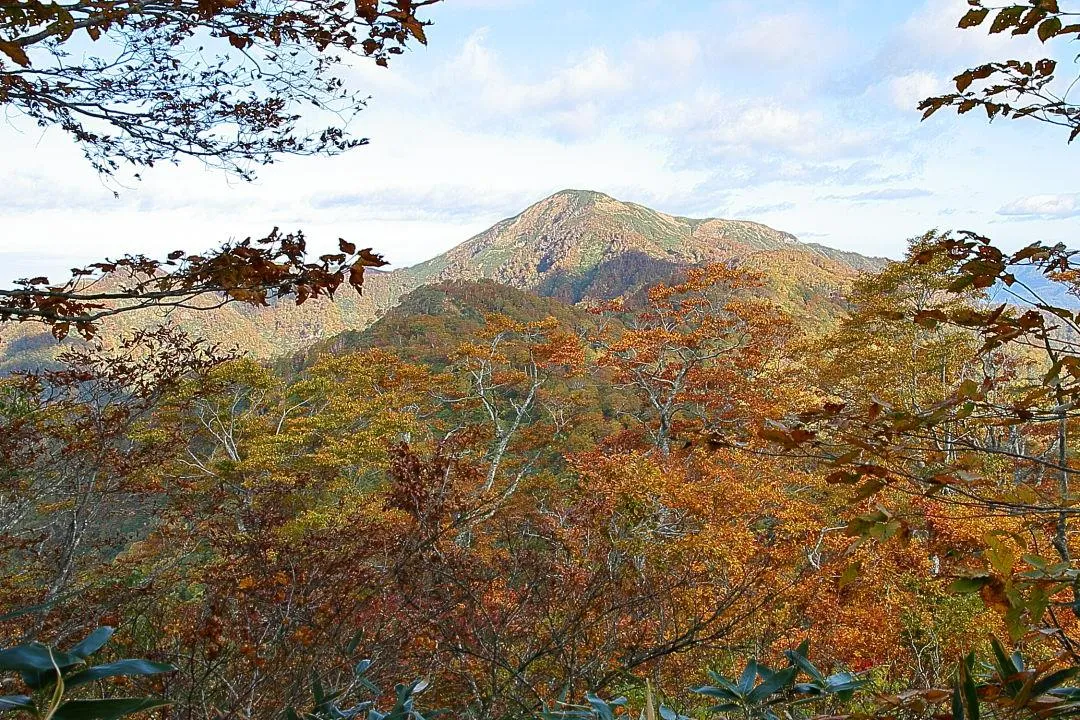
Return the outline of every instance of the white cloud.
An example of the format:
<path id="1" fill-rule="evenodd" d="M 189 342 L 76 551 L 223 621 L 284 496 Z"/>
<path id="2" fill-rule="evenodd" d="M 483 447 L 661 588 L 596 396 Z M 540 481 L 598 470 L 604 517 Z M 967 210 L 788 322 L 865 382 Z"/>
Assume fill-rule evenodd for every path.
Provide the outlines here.
<path id="1" fill-rule="evenodd" d="M 997 212 L 1030 222 L 999 224 L 1000 237 L 1020 240 L 1036 229 L 1050 240 L 1067 239 L 1067 224 L 1053 219 L 1080 214 L 1075 195 L 1011 199 L 1033 188 L 1070 188 L 1072 164 L 1059 136 L 1036 123 L 995 124 L 941 115 L 935 124 L 920 124 L 913 109 L 919 99 L 949 87 L 948 78 L 968 61 L 1023 53 L 1024 41 L 954 29 L 965 0 L 909 0 L 888 6 L 896 25 L 857 25 L 871 15 L 861 2 L 721 0 L 688 4 L 649 0 L 624 4 L 520 0 L 462 0 L 479 10 L 459 13 L 432 28 L 432 45 L 395 60 L 388 71 L 360 61 L 349 72 L 350 83 L 375 97 L 353 128 L 373 144 L 335 158 L 292 158 L 262 169 L 256 184 L 232 182 L 193 163 L 155 168 L 114 200 L 72 147 L 24 122 L 23 135 L 0 126 L 4 159 L 17 168 L 0 199 L 0 282 L 38 253 L 112 255 L 133 250 L 157 254 L 181 247 L 198 250 L 232 237 L 303 227 L 319 252 L 341 237 L 379 249 L 399 265 L 422 261 L 559 188 L 586 187 L 677 214 L 766 216 L 769 221 L 843 247 L 876 253 L 902 250 L 904 238 L 950 222 L 945 215 L 954 207 L 966 223 L 984 222 Z M 861 12 L 829 14 L 845 3 Z M 519 11 L 494 12 L 492 8 L 519 5 Z"/>
<path id="2" fill-rule="evenodd" d="M 786 105 L 774 100 L 752 100 L 733 98 L 719 92 L 699 92 L 692 100 L 674 102 L 645 113 L 645 124 L 651 130 L 674 137 L 712 155 L 720 154 L 753 157 L 763 151 L 781 153 L 786 161 L 798 162 L 810 158 L 823 160 L 857 156 L 879 142 L 879 134 L 868 128 L 849 125 L 830 119 L 819 109 Z"/>
<path id="3" fill-rule="evenodd" d="M 951 63 L 963 61 L 983 61 L 1037 54 L 1041 57 L 1044 52 L 1034 34 L 1017 38 L 1007 33 L 989 34 L 989 19 L 980 26 L 963 30 L 957 29 L 958 22 L 970 8 L 967 0 L 926 0 L 925 4 L 902 25 L 897 39 L 899 44 L 891 48 L 894 58 L 884 57 L 911 67 L 923 67 L 935 63 L 949 63 L 950 69 L 958 71 L 963 68 L 952 68 Z"/>
<path id="4" fill-rule="evenodd" d="M 948 89 L 940 79 L 933 74 L 925 71 L 915 71 L 896 77 L 890 78 L 887 82 L 888 97 L 895 108 L 904 111 L 916 111 L 919 103 L 926 98 L 942 92 Z"/>
<path id="5" fill-rule="evenodd" d="M 843 31 L 822 21 L 820 12 L 799 8 L 778 13 L 757 14 L 757 5 L 738 4 L 737 8 L 729 8 L 725 14 L 731 17 L 746 18 L 730 25 L 715 44 L 715 54 L 729 63 L 753 67 L 759 71 L 764 67 L 775 69 L 799 68 L 803 80 L 812 69 L 819 69 L 827 62 L 843 53 L 847 43 Z"/>
<path id="6" fill-rule="evenodd" d="M 681 31 L 670 31 L 655 37 L 635 39 L 632 44 L 630 54 L 636 80 L 648 82 L 659 81 L 669 84 L 681 76 L 684 76 L 701 63 L 703 54 L 701 41 L 695 33 Z"/>
<path id="7" fill-rule="evenodd" d="M 884 188 L 845 195 L 827 195 L 822 199 L 838 199 L 859 202 L 871 202 L 903 200 L 933 196 L 932 192 L 922 188 Z"/>
<path id="8" fill-rule="evenodd" d="M 475 112 L 475 100 L 488 112 L 503 116 L 515 116 L 538 111 L 565 110 L 573 105 L 624 92 L 631 88 L 631 79 L 625 67 L 617 66 L 603 48 L 592 48 L 564 67 L 553 70 L 546 78 L 533 82 L 517 81 L 504 70 L 498 55 L 486 45 L 487 30 L 478 30 L 471 35 L 441 78 L 443 88 L 456 94 Z"/>
<path id="9" fill-rule="evenodd" d="M 1027 218 L 1068 218 L 1080 215 L 1080 193 L 1068 193 L 1066 194 L 1045 194 L 1028 196 L 1017 199 L 1000 208 L 997 213 L 1004 216 Z"/>

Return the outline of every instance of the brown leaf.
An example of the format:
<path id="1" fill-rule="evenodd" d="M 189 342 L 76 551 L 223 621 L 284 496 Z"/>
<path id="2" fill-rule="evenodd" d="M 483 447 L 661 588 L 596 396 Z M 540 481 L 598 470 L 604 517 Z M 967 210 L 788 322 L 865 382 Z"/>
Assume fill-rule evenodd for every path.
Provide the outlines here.
<path id="1" fill-rule="evenodd" d="M 1056 61 L 1049 59 L 1042 59 L 1035 64 L 1035 69 L 1041 76 L 1045 77 L 1053 73 L 1056 68 Z"/>
<path id="2" fill-rule="evenodd" d="M 359 261 L 363 266 L 372 267 L 381 267 L 388 264 L 381 255 L 374 253 L 370 248 L 359 251 Z"/>
<path id="3" fill-rule="evenodd" d="M 989 33 L 994 34 L 1002 32 L 1010 27 L 1019 24 L 1026 8 L 1019 6 L 1010 6 L 999 10 L 992 24 Z"/>
<path id="4" fill-rule="evenodd" d="M 919 325 L 928 329 L 935 329 L 937 325 L 947 320 L 946 314 L 939 309 L 934 309 L 930 310 L 917 311 L 914 316 L 914 322 Z"/>
<path id="5" fill-rule="evenodd" d="M 365 267 L 363 261 L 359 261 L 351 267 L 349 277 L 349 284 L 359 292 L 362 290 L 364 279 L 364 275 Z"/>
<path id="6" fill-rule="evenodd" d="M 965 29 L 977 26 L 985 20 L 990 11 L 986 8 L 975 8 L 968 11 L 959 22 L 958 28 Z"/>
<path id="7" fill-rule="evenodd" d="M 28 67 L 30 63 L 29 59 L 24 49 L 20 46 L 12 42 L 4 41 L 0 41 L 0 52 L 7 56 L 17 64 L 23 67 Z"/>

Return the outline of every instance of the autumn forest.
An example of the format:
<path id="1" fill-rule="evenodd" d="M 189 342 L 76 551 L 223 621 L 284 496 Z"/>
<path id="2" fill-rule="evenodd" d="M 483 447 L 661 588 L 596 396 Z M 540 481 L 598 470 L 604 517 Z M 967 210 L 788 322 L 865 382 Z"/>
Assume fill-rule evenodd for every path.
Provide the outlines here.
<path id="1" fill-rule="evenodd" d="M 0 488 L 0 714 L 51 720 L 129 717 L 420 720 L 431 718 L 846 720 L 889 718 L 1042 720 L 1080 714 L 1080 527 L 1073 495 L 1080 442 L 1080 259 L 1062 243 L 1001 244 L 975 231 L 927 229 L 893 260 L 815 245 L 756 222 L 681 218 L 588 190 L 561 190 L 438 257 L 407 268 L 350 239 L 317 256 L 303 233 L 278 230 L 204 251 L 108 258 L 56 279 L 0 277 Z M 167 2 L 3 0 L 0 4 L 0 104 L 69 135 L 103 179 L 169 162 L 204 162 L 243 181 L 282 156 L 366 152 L 345 125 L 311 126 L 311 108 L 335 107 L 339 119 L 364 100 L 337 72 L 343 58 L 386 66 L 439 31 L 426 14 L 438 0 L 171 0 Z M 990 59 L 955 76 L 953 93 L 922 99 L 919 110 L 959 124 L 1030 123 L 1072 153 L 1080 112 L 1058 88 L 1055 60 Z M 999 4 L 972 0 L 954 32 L 1030 39 L 1048 48 L 1080 38 L 1079 10 L 1051 0 Z M 184 49 L 202 42 L 219 44 L 220 62 Z"/>

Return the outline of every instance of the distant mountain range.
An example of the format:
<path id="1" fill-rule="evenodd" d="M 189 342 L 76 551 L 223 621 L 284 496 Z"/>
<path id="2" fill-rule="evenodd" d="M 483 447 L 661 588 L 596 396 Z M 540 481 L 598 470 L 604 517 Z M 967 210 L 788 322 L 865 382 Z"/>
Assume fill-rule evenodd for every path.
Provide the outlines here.
<path id="1" fill-rule="evenodd" d="M 565 190 L 550 196 L 431 260 L 391 272 L 369 272 L 362 297 L 350 288 L 340 291 L 333 301 L 310 301 L 299 307 L 287 302 L 261 308 L 234 304 L 210 311 L 175 311 L 168 319 L 193 333 L 226 346 L 234 345 L 262 359 L 292 353 L 344 332 L 363 330 L 398 305 L 407 294 L 424 286 L 449 282 L 489 280 L 509 287 L 569 303 L 585 303 L 630 295 L 658 282 L 669 280 L 685 267 L 716 262 L 735 262 L 763 273 L 776 300 L 800 316 L 821 320 L 843 312 L 843 294 L 858 273 L 880 269 L 887 261 L 800 241 L 793 235 L 751 221 L 689 218 L 669 215 L 593 191 Z M 57 352 L 56 342 L 39 326 L 27 324 L 4 330 L 0 353 L 0 371 L 47 364 Z M 163 321 L 163 316 L 147 313 L 127 316 L 107 324 L 104 338 Z"/>

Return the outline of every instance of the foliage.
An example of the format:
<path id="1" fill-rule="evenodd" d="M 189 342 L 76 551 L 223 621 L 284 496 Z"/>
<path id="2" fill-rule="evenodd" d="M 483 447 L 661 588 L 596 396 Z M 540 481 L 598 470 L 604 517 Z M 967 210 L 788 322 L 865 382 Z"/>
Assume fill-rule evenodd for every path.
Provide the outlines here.
<path id="1" fill-rule="evenodd" d="M 737 679 L 727 679 L 714 672 L 709 674 L 716 684 L 695 688 L 694 692 L 708 697 L 716 704 L 708 709 L 713 713 L 736 713 L 749 719 L 777 720 L 781 715 L 791 717 L 794 710 L 802 705 L 834 696 L 841 701 L 847 701 L 866 682 L 847 672 L 839 672 L 826 677 L 806 657 L 808 643 L 797 649 L 785 651 L 790 666 L 780 670 L 773 670 L 751 659 Z M 801 673 L 808 677 L 804 682 L 796 682 Z"/>
<path id="2" fill-rule="evenodd" d="M 95 336 L 103 319 L 121 314 L 150 309 L 209 309 L 235 301 L 257 306 L 291 296 L 299 306 L 311 297 L 330 296 L 346 281 L 358 291 L 362 287 L 365 268 L 387 264 L 369 250 L 357 250 L 353 244 L 340 240 L 340 253 L 323 255 L 314 263 L 307 256 L 304 234 L 282 234 L 276 229 L 266 238 L 227 244 L 214 252 L 199 255 L 175 250 L 164 262 L 142 256 L 129 256 L 73 270 L 71 280 L 53 285 L 44 277 L 18 280 L 14 289 L 0 289 L 0 323 L 30 321 L 44 323 L 58 340 L 65 338 L 73 328 L 88 341 Z"/>
<path id="3" fill-rule="evenodd" d="M 827 676 L 807 658 L 807 644 L 784 652 L 789 665 L 777 671 L 750 659 L 738 675 L 729 679 L 715 672 L 708 673 L 714 684 L 695 687 L 692 692 L 707 697 L 713 705 L 705 709 L 706 713 L 750 719 L 775 720 L 782 718 L 828 717 L 837 719 L 911 717 L 944 717 L 953 720 L 977 720 L 981 715 L 995 717 L 1067 717 L 1076 715 L 1075 699 L 1080 689 L 1065 685 L 1080 672 L 1080 666 L 1061 666 L 1057 659 L 1032 667 L 1018 651 L 1008 654 L 996 638 L 992 638 L 992 662 L 980 663 L 972 651 L 957 663 L 951 687 L 912 688 L 896 694 L 877 692 L 871 695 L 869 679 L 841 670 Z M 544 712 L 543 717 L 588 720 L 612 720 L 628 703 L 626 696 L 608 701 L 588 693 L 588 705 Z M 656 718 L 651 689 L 647 690 L 642 718 Z M 661 704 L 658 713 L 666 720 L 681 720 L 684 716 Z M 813 707 L 818 713 L 807 712 Z"/>
<path id="4" fill-rule="evenodd" d="M 903 373 L 920 396 L 887 397 L 864 384 L 769 432 L 769 438 L 780 445 L 808 452 L 833 466 L 830 482 L 857 487 L 857 499 L 877 496 L 896 506 L 891 510 L 881 506 L 852 520 L 847 529 L 854 535 L 907 536 L 923 525 L 943 530 L 943 522 L 925 517 L 942 506 L 957 520 L 972 511 L 997 516 L 983 534 L 972 533 L 983 560 L 979 564 L 959 563 L 953 570 L 955 592 L 979 592 L 990 607 L 1000 608 L 1015 639 L 1032 626 L 1050 625 L 1063 648 L 1072 654 L 1076 629 L 1074 550 L 1071 528 L 1076 382 L 1075 310 L 1050 304 L 1016 275 L 1020 267 L 1036 267 L 1049 281 L 1073 290 L 1073 254 L 1063 248 L 1034 245 L 1006 254 L 979 235 L 929 236 L 914 246 L 907 262 L 889 272 L 920 278 L 936 265 L 935 290 L 920 304 L 894 304 L 885 315 L 887 322 L 911 329 L 908 342 L 931 348 L 919 368 L 905 367 Z M 998 286 L 1013 302 L 989 304 L 985 294 Z M 894 493 L 919 495 L 920 512 Z M 899 354 L 904 360 L 920 358 L 913 350 Z"/>
<path id="5" fill-rule="evenodd" d="M 1074 524 L 1080 313 L 1054 304 L 1026 280 L 1034 273 L 1078 296 L 1074 253 L 1037 244 L 1009 254 L 975 233 L 930 233 L 914 242 L 906 259 L 852 283 L 848 314 L 826 327 L 797 321 L 787 309 L 835 305 L 786 302 L 820 275 L 795 267 L 771 287 L 747 268 L 785 262 L 784 237 L 751 224 L 733 224 L 743 243 L 772 253 L 756 262 L 731 263 L 720 222 L 666 218 L 597 194 L 564 192 L 416 272 L 433 279 L 473 249 L 475 274 L 563 289 L 576 299 L 624 268 L 631 286 L 671 270 L 644 234 L 669 250 L 684 239 L 704 264 L 647 290 L 594 306 L 590 316 L 552 300 L 527 299 L 490 284 L 446 284 L 411 295 L 405 307 L 359 337 L 341 338 L 278 372 L 249 358 L 229 358 L 172 330 L 145 331 L 114 350 L 90 346 L 68 356 L 65 368 L 5 378 L 0 391 L 0 481 L 1 610 L 31 608 L 0 617 L 0 633 L 27 649 L 37 636 L 72 637 L 101 622 L 123 621 L 125 653 L 165 659 L 176 669 L 166 688 L 176 717 L 303 717 L 419 720 L 417 692 L 467 718 L 530 717 L 613 720 L 641 699 L 643 720 L 677 720 L 708 713 L 754 720 L 906 718 L 1061 717 L 1076 714 L 1080 690 L 1070 687 L 1080 660 L 1080 573 Z M 59 338 L 73 329 L 90 339 L 103 318 L 136 310 L 327 296 L 382 261 L 342 240 L 339 253 L 308 261 L 302 237 L 277 234 L 203 256 L 131 257 L 81 270 L 64 286 L 34 278 L 0 296 L 0 320 L 43 320 Z M 360 47 L 378 60 L 423 31 L 413 13 L 430 2 L 393 2 L 382 26 L 381 3 L 360 2 L 356 16 L 381 32 L 370 50 L 352 33 L 352 18 L 289 31 L 281 44 Z M 613 265 L 601 233 L 591 236 L 580 257 L 531 260 L 538 224 L 566 212 L 564 230 L 610 228 L 598 205 L 632 229 L 638 256 Z M 263 24 L 242 4 L 196 8 L 179 32 L 219 32 L 235 49 L 258 54 L 281 26 Z M 1056 3 L 999 9 L 991 30 L 1070 35 Z M 26 682 L 74 687 L 80 677 L 107 677 L 113 664 L 82 670 L 64 653 L 37 656 Z M 86 30 L 169 31 L 173 10 L 140 9 L 102 24 L 81 15 Z M 998 72 L 1050 80 L 1050 65 L 1005 64 L 960 77 L 960 94 Z M 988 107 L 988 112 L 1071 122 L 1070 109 Z M 939 104 L 998 103 L 1001 89 L 979 98 L 947 98 Z M 964 24 L 979 25 L 992 11 L 975 0 Z M 398 677 L 432 678 L 396 687 L 392 695 L 377 689 Z M 684 689 L 705 670 L 710 684 Z M 652 688 L 672 688 L 658 706 Z"/>
<path id="6" fill-rule="evenodd" d="M 312 0 L 266 3 L 253 0 L 225 0 L 149 3 L 125 1 L 56 3 L 39 0 L 8 0 L 0 5 L 0 104 L 25 114 L 42 126 L 59 128 L 77 142 L 96 171 L 110 176 L 125 163 L 138 167 L 190 157 L 250 179 L 253 165 L 269 163 L 282 154 L 334 154 L 366 142 L 347 135 L 346 124 L 365 101 L 337 75 L 342 55 L 367 57 L 384 66 L 412 40 L 425 43 L 424 23 L 417 14 L 438 0 L 362 0 L 352 3 Z M 339 120 L 321 129 L 311 129 L 310 120 L 336 112 Z M 75 48 L 88 37 L 88 52 Z"/>
<path id="7" fill-rule="evenodd" d="M 417 339 L 359 352 L 323 355 L 311 366 L 284 376 L 249 360 L 168 363 L 184 371 L 143 382 L 147 406 L 123 423 L 80 423 L 42 466 L 68 479 L 74 463 L 110 427 L 107 447 L 124 448 L 97 471 L 115 480 L 129 534 L 122 539 L 105 534 L 102 496 L 86 493 L 75 516 L 87 519 L 77 538 L 56 532 L 54 544 L 74 560 L 60 584 L 44 557 L 7 589 L 6 605 L 46 603 L 40 630 L 73 632 L 86 622 L 77 607 L 130 622 L 129 652 L 161 654 L 178 667 L 169 692 L 184 717 L 217 712 L 272 713 L 305 697 L 313 670 L 326 687 L 358 688 L 339 668 L 359 636 L 378 684 L 407 675 L 431 677 L 433 703 L 473 717 L 535 712 L 561 693 L 602 692 L 646 679 L 660 686 L 682 688 L 720 653 L 755 647 L 763 659 L 791 642 L 812 636 L 824 659 L 865 669 L 884 658 L 896 664 L 889 677 L 901 683 L 912 655 L 898 617 L 905 606 L 930 617 L 951 598 L 918 576 L 921 548 L 844 548 L 845 494 L 815 468 L 757 454 L 768 446 L 748 431 L 805 400 L 800 361 L 783 313 L 756 296 L 753 280 L 730 268 L 715 268 L 660 289 L 637 311 L 535 317 L 553 304 L 503 304 L 522 319 L 486 311 L 499 298 L 477 293 L 478 310 L 462 306 L 468 322 L 428 315 Z M 672 406 L 679 407 L 666 453 L 656 444 L 644 387 L 627 381 L 625 359 L 611 355 L 615 347 L 628 359 L 723 350 L 724 364 L 693 360 Z M 940 663 L 923 662 L 926 677 L 937 681 L 981 617 L 960 613 L 933 639 Z M 61 501 L 34 510 L 40 528 L 60 528 L 71 507 Z M 700 440 L 719 427 L 736 447 L 713 448 Z M 90 412 L 93 393 L 68 400 L 64 412 Z M 27 557 L 18 526 L 10 536 L 12 558 Z M 13 482 L 25 482 L 33 466 L 14 464 Z M 406 333 L 407 318 L 392 318 L 391 333 Z M 36 407 L 25 394 L 13 398 L 11 408 Z M 342 712 L 363 702 L 339 699 Z M 854 580 L 847 569 L 858 562 L 864 568 Z M 582 329 L 601 342 L 583 342 Z"/>
<path id="8" fill-rule="evenodd" d="M 0 595 L 11 608 L 34 606 L 42 620 L 53 603 L 86 585 L 94 566 L 108 559 L 145 525 L 144 510 L 159 503 L 160 486 L 147 471 L 176 452 L 183 440 L 166 432 L 145 434 L 145 425 L 168 393 L 226 360 L 214 348 L 174 330 L 160 329 L 131 336 L 112 352 L 93 348 L 67 351 L 60 369 L 12 376 L 3 380 L 4 401 L 0 403 L 0 432 L 6 440 L 0 451 L 0 546 L 4 567 L 10 569 Z"/>
<path id="9" fill-rule="evenodd" d="M 684 282 L 672 285 L 660 284 L 649 290 L 644 307 L 634 313 L 624 327 L 616 326 L 595 342 L 602 354 L 598 364 L 612 368 L 614 385 L 629 388 L 642 397 L 642 406 L 635 414 L 661 453 L 670 454 L 673 435 L 692 426 L 699 433 L 751 425 L 753 413 L 767 410 L 748 401 L 744 394 L 762 398 L 769 396 L 766 387 L 783 363 L 784 344 L 794 335 L 789 318 L 767 301 L 756 301 L 748 292 L 761 286 L 759 277 L 722 265 L 690 269 Z M 609 314 L 626 310 L 620 302 L 600 306 L 596 311 Z"/>
<path id="10" fill-rule="evenodd" d="M 9 712 L 43 720 L 112 720 L 168 705 L 167 701 L 151 697 L 72 698 L 81 691 L 73 689 L 111 679 L 152 676 L 175 671 L 174 667 L 168 664 L 139 659 L 122 659 L 99 665 L 90 665 L 90 657 L 98 653 L 113 635 L 113 628 L 101 626 L 65 652 L 37 642 L 0 649 L 0 672 L 17 673 L 29 694 L 0 696 L 0 713 Z"/>
<path id="11" fill-rule="evenodd" d="M 415 707 L 416 697 L 426 689 L 428 683 L 420 679 L 409 684 L 398 684 L 395 688 L 394 703 L 388 711 L 377 710 L 375 702 L 368 700 L 347 708 L 340 707 L 341 700 L 348 695 L 353 686 L 357 685 L 377 695 L 380 690 L 365 677 L 371 665 L 371 660 L 361 660 L 355 667 L 353 681 L 349 687 L 328 692 L 317 677 L 312 678 L 311 691 L 314 706 L 310 711 L 299 712 L 292 708 L 288 708 L 285 715 L 288 720 L 352 720 L 356 718 L 364 718 L 368 720 L 426 720 Z"/>
<path id="12" fill-rule="evenodd" d="M 1070 129 L 1069 142 L 1080 134 L 1080 107 L 1068 99 L 1068 88 L 1058 89 L 1054 83 L 1059 64 L 1054 58 L 1045 57 L 1034 61 L 1012 59 L 985 63 L 966 70 L 955 77 L 956 92 L 925 99 L 918 106 L 926 118 L 945 107 L 955 107 L 960 115 L 981 107 L 991 121 L 997 118 L 1031 118 Z M 961 29 L 977 28 L 988 24 L 990 35 L 1009 31 L 1012 36 L 1025 36 L 1034 32 L 1043 44 L 1053 40 L 1076 40 L 1080 35 L 1080 23 L 1072 22 L 1078 13 L 1074 10 L 1063 9 L 1058 0 L 1030 0 L 995 6 L 983 0 L 969 0 L 970 7 L 958 23 Z"/>

